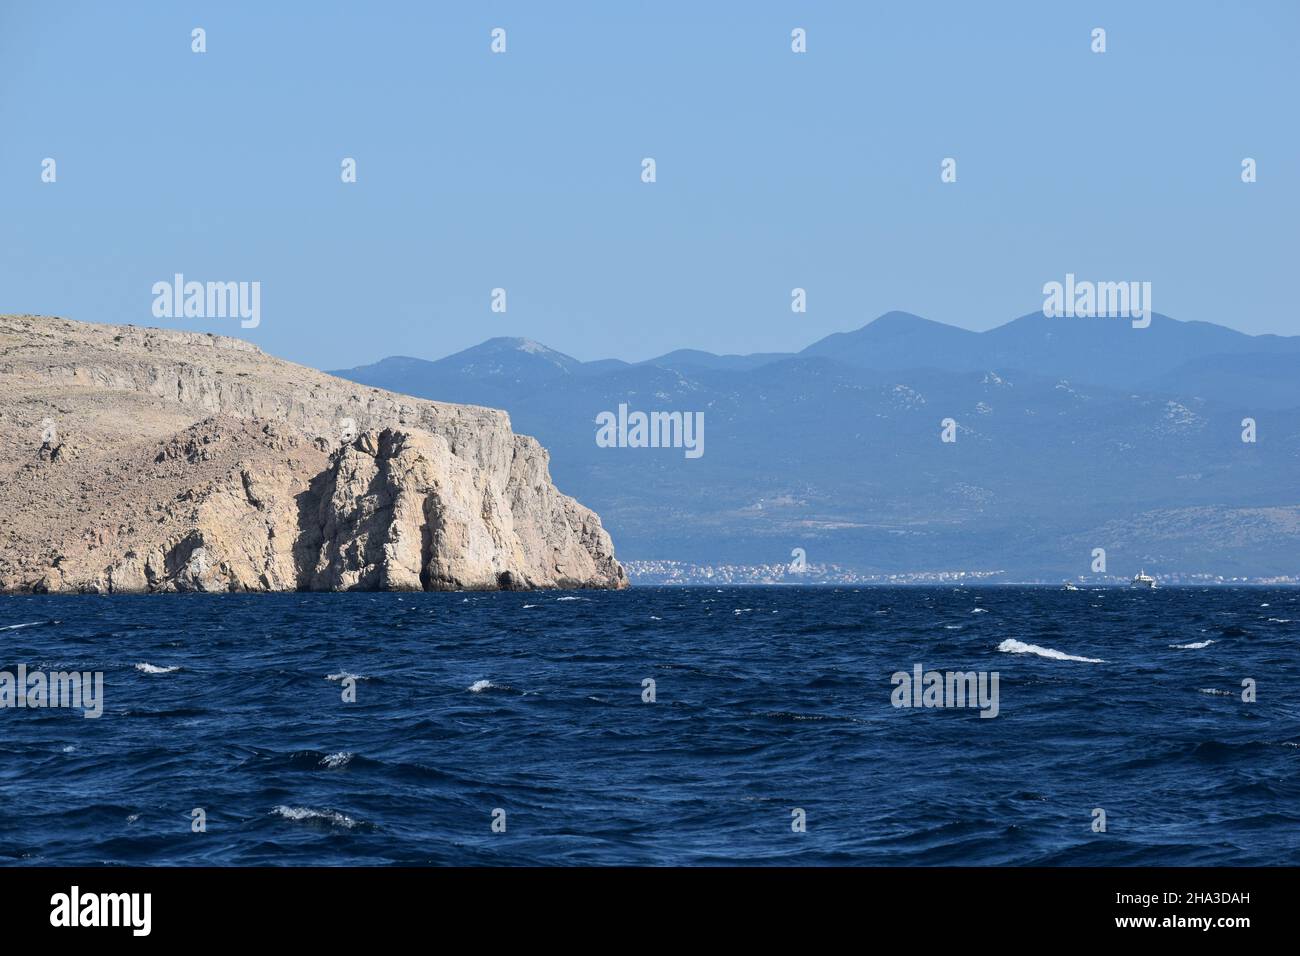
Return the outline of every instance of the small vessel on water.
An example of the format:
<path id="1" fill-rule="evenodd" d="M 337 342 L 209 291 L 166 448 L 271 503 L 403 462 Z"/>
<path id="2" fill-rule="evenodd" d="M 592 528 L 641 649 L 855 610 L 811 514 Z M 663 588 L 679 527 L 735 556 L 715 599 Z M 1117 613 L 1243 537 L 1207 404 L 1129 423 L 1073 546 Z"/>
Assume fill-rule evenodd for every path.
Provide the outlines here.
<path id="1" fill-rule="evenodd" d="M 1071 591 L 1076 591 L 1080 590 L 1074 583 L 1067 581 L 1064 584 L 1064 590 Z"/>
<path id="2" fill-rule="evenodd" d="M 1132 587 L 1156 588 L 1156 581 L 1154 577 L 1146 575 L 1143 568 L 1132 580 Z"/>

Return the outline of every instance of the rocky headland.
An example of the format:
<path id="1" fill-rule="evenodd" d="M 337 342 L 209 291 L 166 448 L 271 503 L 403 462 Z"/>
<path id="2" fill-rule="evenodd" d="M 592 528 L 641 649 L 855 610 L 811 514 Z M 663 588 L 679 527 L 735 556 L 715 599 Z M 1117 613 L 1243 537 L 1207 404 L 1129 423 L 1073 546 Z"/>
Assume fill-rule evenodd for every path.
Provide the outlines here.
<path id="1" fill-rule="evenodd" d="M 39 316 L 0 316 L 0 593 L 110 593 L 190 591 L 423 590 L 627 587 L 627 578 L 597 515 L 553 487 L 546 450 L 532 438 L 514 434 L 505 411 L 413 398 L 353 383 L 267 355 L 246 341 L 211 334 L 78 322 Z"/>

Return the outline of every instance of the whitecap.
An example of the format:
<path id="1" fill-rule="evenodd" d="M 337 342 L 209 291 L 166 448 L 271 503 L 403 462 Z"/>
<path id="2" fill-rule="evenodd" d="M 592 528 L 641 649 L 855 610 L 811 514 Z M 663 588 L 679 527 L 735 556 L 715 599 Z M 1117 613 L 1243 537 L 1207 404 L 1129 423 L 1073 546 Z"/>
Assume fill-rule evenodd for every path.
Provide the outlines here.
<path id="1" fill-rule="evenodd" d="M 40 621 L 35 622 L 31 622 L 4 626 L 0 628 L 0 630 L 11 630 L 40 625 L 48 622 Z"/>
<path id="2" fill-rule="evenodd" d="M 563 596 L 556 599 L 556 600 L 561 602 L 572 601 L 584 601 L 589 599 L 573 596 Z"/>
<path id="3" fill-rule="evenodd" d="M 359 680 L 368 680 L 368 678 L 345 671 L 342 671 L 337 673 L 328 675 L 324 679 L 329 681 L 338 682 L 348 679 Z"/>
<path id="4" fill-rule="evenodd" d="M 1233 692 L 1212 688 L 1202 688 L 1198 691 L 1204 694 L 1218 696 L 1233 696 Z"/>
<path id="5" fill-rule="evenodd" d="M 530 604 L 525 604 L 524 606 L 523 604 L 523 609 L 535 608 L 539 606 L 538 605 Z"/>
<path id="6" fill-rule="evenodd" d="M 976 607 L 970 612 L 974 614 L 977 613 L 987 613 L 987 609 Z"/>
<path id="7" fill-rule="evenodd" d="M 271 811 L 286 819 L 295 821 L 312 820 L 322 820 L 334 825 L 350 828 L 357 826 L 357 821 L 343 813 L 326 809 L 322 810 L 304 807 L 291 807 L 283 805 L 278 805 Z"/>
<path id="8" fill-rule="evenodd" d="M 170 667 L 154 665 L 147 662 L 136 663 L 134 667 L 144 673 L 151 674 L 171 673 L 181 670 L 180 666 L 170 666 Z"/>
<path id="9" fill-rule="evenodd" d="M 333 769 L 345 766 L 350 763 L 354 756 L 353 752 L 337 752 L 329 755 L 322 758 L 319 763 L 322 765 Z"/>
<path id="10" fill-rule="evenodd" d="M 1167 645 L 1172 649 L 1201 649 L 1215 643 L 1215 641 L 1207 639 L 1208 640 L 1179 645 Z"/>
<path id="11" fill-rule="evenodd" d="M 653 620 L 657 621 L 662 620 L 662 618 L 652 615 L 651 614 L 650 619 Z"/>
<path id="12" fill-rule="evenodd" d="M 466 689 L 472 693 L 480 693 L 494 686 L 488 679 L 482 679 L 475 682 Z"/>
<path id="13" fill-rule="evenodd" d="M 998 647 L 999 651 L 1011 653 L 1029 653 L 1056 660 L 1093 663 L 1105 663 L 1104 660 L 1071 655 L 1057 650 L 1023 642 L 1012 639 L 1006 639 Z"/>
<path id="14" fill-rule="evenodd" d="M 1268 618 L 1268 622 L 1279 623 L 1290 623 L 1293 621 L 1290 619 L 1272 618 Z"/>

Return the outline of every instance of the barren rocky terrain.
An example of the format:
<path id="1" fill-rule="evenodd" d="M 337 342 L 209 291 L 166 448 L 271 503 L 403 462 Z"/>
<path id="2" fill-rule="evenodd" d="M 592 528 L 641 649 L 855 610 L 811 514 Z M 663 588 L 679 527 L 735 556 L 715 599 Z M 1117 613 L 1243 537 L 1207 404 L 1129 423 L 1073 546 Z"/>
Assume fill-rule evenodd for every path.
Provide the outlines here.
<path id="1" fill-rule="evenodd" d="M 412 398 L 347 381 L 268 356 L 242 340 L 208 334 L 78 322 L 39 316 L 0 316 L 0 592 L 138 593 L 155 591 L 418 590 L 626 586 L 628 581 L 597 515 L 553 487 L 546 452 L 533 438 L 514 434 L 505 411 Z"/>

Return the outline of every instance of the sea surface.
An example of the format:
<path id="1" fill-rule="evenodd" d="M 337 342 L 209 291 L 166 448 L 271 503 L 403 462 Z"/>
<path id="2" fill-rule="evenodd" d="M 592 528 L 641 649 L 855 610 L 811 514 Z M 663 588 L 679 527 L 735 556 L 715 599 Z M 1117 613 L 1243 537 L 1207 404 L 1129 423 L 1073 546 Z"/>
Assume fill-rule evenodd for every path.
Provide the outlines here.
<path id="1" fill-rule="evenodd" d="M 624 592 L 0 597 L 0 669 L 103 671 L 104 713 L 94 720 L 73 709 L 0 709 L 0 864 L 317 864 L 1300 865 L 1300 589 L 1133 589 L 772 588 L 637 588 Z M 922 669 L 998 672 L 998 716 L 982 719 L 979 708 L 895 708 L 892 674 Z M 1254 680 L 1256 700 L 1243 701 L 1243 680 Z M 207 830 L 195 833 L 195 809 L 202 808 Z"/>

